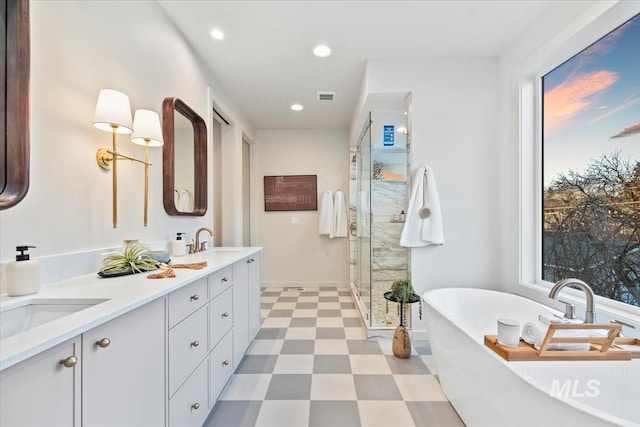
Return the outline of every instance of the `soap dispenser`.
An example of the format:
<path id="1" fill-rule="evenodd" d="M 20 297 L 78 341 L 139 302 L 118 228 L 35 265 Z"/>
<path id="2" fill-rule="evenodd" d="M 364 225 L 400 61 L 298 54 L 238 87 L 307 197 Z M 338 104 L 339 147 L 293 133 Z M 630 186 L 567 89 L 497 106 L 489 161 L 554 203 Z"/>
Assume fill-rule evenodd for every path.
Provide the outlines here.
<path id="1" fill-rule="evenodd" d="M 35 248 L 35 246 L 25 246 L 17 246 L 15 250 L 21 253 L 16 256 L 16 260 L 7 264 L 6 269 L 7 290 L 8 296 L 19 296 L 32 294 L 37 292 L 40 288 L 40 268 L 37 260 L 30 260 L 30 255 L 27 253 L 30 248 Z"/>
<path id="2" fill-rule="evenodd" d="M 178 232 L 176 238 L 177 239 L 172 242 L 172 256 L 184 256 L 186 253 L 186 246 L 184 240 L 182 240 L 182 235 L 186 234 L 184 233 Z"/>

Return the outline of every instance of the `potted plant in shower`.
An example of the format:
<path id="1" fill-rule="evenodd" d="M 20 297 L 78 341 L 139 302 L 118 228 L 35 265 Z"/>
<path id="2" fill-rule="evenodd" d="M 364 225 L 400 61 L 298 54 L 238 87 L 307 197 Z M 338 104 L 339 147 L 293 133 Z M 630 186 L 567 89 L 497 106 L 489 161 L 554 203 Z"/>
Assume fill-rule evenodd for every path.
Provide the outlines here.
<path id="1" fill-rule="evenodd" d="M 410 338 L 407 329 L 405 325 L 406 321 L 406 313 L 408 308 L 407 304 L 419 302 L 419 312 L 420 320 L 422 317 L 422 305 L 420 296 L 416 294 L 409 280 L 404 279 L 400 279 L 393 282 L 390 291 L 383 294 L 386 300 L 386 310 L 388 314 L 388 302 L 390 301 L 398 303 L 398 313 L 400 320 L 400 325 L 396 327 L 394 334 L 392 348 L 394 356 L 401 358 L 408 358 L 411 353 L 411 349 Z"/>

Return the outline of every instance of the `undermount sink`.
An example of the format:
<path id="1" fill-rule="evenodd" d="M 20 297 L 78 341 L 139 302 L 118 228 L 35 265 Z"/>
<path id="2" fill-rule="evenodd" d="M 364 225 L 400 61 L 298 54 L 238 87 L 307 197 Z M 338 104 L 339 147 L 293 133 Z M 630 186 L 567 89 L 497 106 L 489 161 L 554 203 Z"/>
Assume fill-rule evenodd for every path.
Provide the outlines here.
<path id="1" fill-rule="evenodd" d="M 107 299 L 76 299 L 35 298 L 22 301 L 16 304 L 9 304 L 5 307 L 0 308 L 0 340 L 4 339 L 43 324 L 47 323 L 107 301 Z"/>

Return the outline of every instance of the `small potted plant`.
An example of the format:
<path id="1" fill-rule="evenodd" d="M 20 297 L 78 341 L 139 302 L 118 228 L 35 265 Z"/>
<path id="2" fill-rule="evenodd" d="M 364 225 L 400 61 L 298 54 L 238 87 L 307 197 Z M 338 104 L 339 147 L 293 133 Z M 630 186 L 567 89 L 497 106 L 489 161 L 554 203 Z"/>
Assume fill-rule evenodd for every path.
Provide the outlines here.
<path id="1" fill-rule="evenodd" d="M 390 291 L 385 293 L 386 305 L 386 310 L 388 314 L 388 301 L 398 302 L 398 314 L 400 318 L 400 325 L 396 327 L 394 334 L 393 345 L 393 352 L 396 357 L 403 358 L 409 358 L 411 351 L 411 347 L 410 340 L 407 329 L 405 326 L 406 320 L 406 313 L 408 308 L 407 304 L 419 302 L 419 315 L 422 320 L 422 305 L 420 296 L 416 294 L 409 280 L 401 279 L 393 282 Z"/>

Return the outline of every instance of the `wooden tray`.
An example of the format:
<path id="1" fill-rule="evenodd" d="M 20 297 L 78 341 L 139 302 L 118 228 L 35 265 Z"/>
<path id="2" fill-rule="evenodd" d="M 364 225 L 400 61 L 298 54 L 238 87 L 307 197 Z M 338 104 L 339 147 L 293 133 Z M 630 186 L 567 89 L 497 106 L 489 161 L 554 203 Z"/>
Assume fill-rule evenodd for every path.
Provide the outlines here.
<path id="1" fill-rule="evenodd" d="M 614 324 L 559 324 L 551 323 L 539 350 L 532 345 L 521 340 L 518 347 L 508 347 L 498 343 L 497 335 L 484 335 L 484 344 L 506 360 L 511 361 L 539 361 L 543 360 L 554 361 L 581 360 L 629 360 L 633 357 L 640 357 L 640 343 L 638 339 L 632 338 L 620 338 L 616 337 L 620 329 L 620 325 Z M 601 337 L 554 337 L 555 331 L 565 329 L 594 329 L 609 330 L 607 336 Z M 590 351 L 551 350 L 547 350 L 548 345 L 552 343 L 590 343 Z"/>

